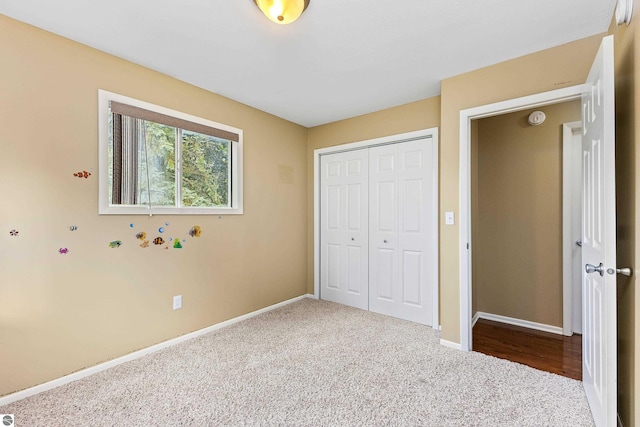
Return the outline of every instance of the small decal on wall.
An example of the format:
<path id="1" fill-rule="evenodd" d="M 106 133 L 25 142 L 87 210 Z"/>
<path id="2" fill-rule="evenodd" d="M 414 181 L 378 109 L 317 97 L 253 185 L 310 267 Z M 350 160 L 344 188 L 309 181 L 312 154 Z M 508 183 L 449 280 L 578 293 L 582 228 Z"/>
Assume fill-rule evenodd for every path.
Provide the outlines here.
<path id="1" fill-rule="evenodd" d="M 71 226 L 69 226 L 69 230 L 71 231 L 75 231 L 79 228 L 77 226 L 73 225 Z"/>
<path id="2" fill-rule="evenodd" d="M 18 231 L 14 229 L 9 232 L 11 236 L 16 237 L 20 236 L 19 235 L 19 231 Z"/>
<path id="3" fill-rule="evenodd" d="M 58 252 L 61 254 L 67 254 L 69 253 L 69 249 L 67 248 L 59 248 Z"/>
<path id="4" fill-rule="evenodd" d="M 151 243 L 164 249 L 168 249 L 172 248 L 177 249 L 184 249 L 184 245 L 187 241 L 187 238 L 171 237 L 166 238 L 159 236 L 153 239 L 148 239 L 149 235 L 146 231 L 140 231 L 135 234 L 135 239 L 140 240 L 139 245 L 142 248 L 146 248 L 150 247 Z M 195 225 L 190 228 L 186 234 L 192 237 L 200 237 L 202 234 L 202 229 L 199 225 Z M 170 222 L 165 222 L 158 226 L 157 232 L 160 234 L 167 234 L 169 225 L 170 227 Z M 122 245 L 122 241 L 118 241 L 110 242 L 109 246 L 112 248 L 116 248 Z M 135 228 L 135 224 L 130 222 L 129 226 L 131 229 Z M 76 226 L 69 226 L 70 229 Z"/>
<path id="5" fill-rule="evenodd" d="M 92 173 L 85 171 L 80 171 L 82 172 L 77 172 L 72 175 L 79 178 L 85 178 L 85 179 L 92 175 L 90 174 Z"/>
<path id="6" fill-rule="evenodd" d="M 200 237 L 201 235 L 201 227 L 197 225 L 195 225 L 190 229 L 189 234 L 192 237 Z"/>

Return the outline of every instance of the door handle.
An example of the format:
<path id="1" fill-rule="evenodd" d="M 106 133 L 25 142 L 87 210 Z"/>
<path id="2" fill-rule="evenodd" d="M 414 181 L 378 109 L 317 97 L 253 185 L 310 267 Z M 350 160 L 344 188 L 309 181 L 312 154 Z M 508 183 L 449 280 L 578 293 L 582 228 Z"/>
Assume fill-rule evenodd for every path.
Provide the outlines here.
<path id="1" fill-rule="evenodd" d="M 587 264 L 585 265 L 585 269 L 586 273 L 592 273 L 597 272 L 602 276 L 604 276 L 604 267 L 602 263 L 600 263 L 597 267 L 591 264 Z"/>
<path id="2" fill-rule="evenodd" d="M 575 243 L 577 246 L 582 247 L 583 243 L 582 244 L 582 240 L 577 240 Z"/>
<path id="3" fill-rule="evenodd" d="M 628 277 L 632 276 L 633 273 L 631 268 L 618 268 L 614 269 L 611 268 L 607 269 L 607 273 L 611 275 L 616 274 L 621 274 Z"/>

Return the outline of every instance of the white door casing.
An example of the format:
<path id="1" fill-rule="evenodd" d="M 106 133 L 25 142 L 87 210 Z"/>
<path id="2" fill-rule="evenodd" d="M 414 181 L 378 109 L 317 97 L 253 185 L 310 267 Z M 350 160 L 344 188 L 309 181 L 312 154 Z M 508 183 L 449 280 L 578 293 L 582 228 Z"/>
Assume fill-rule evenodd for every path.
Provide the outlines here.
<path id="1" fill-rule="evenodd" d="M 471 165 L 470 161 L 471 127 L 471 121 L 488 117 L 579 99 L 583 89 L 583 85 L 578 85 L 546 92 L 475 107 L 460 111 L 459 180 L 460 184 L 459 243 L 459 257 L 460 261 L 459 272 L 460 294 L 460 344 L 441 338 L 441 344 L 450 347 L 468 351 L 472 349 L 472 307 L 471 303 L 472 289 L 472 283 L 471 276 L 473 243 L 471 237 Z M 452 210 L 448 207 L 442 207 L 442 210 Z"/>
<path id="2" fill-rule="evenodd" d="M 563 164 L 562 168 L 563 194 L 563 297 L 563 335 L 570 336 L 574 333 L 582 334 L 582 273 L 583 269 L 581 244 L 582 234 L 582 121 L 563 124 Z"/>
<path id="3" fill-rule="evenodd" d="M 364 149 L 323 156 L 321 160 L 321 176 L 324 183 L 321 194 L 321 289 L 322 299 L 368 310 L 368 170 L 368 151 Z"/>
<path id="4" fill-rule="evenodd" d="M 370 209 L 369 268 L 369 310 L 376 312 L 432 326 L 432 297 L 430 289 L 438 283 L 430 283 L 429 270 L 435 266 L 430 264 L 435 257 L 429 256 L 431 234 L 427 224 L 437 222 L 437 218 L 430 218 L 429 204 L 434 200 L 432 177 L 428 166 L 432 164 L 430 140 L 419 140 L 371 148 L 369 154 Z"/>
<path id="5" fill-rule="evenodd" d="M 583 133 L 583 219 L 582 254 L 584 267 L 583 282 L 583 383 L 595 422 L 597 426 L 616 426 L 617 388 L 616 287 L 616 217 L 615 194 L 615 127 L 614 92 L 613 36 L 604 37 L 593 64 L 582 94 Z"/>

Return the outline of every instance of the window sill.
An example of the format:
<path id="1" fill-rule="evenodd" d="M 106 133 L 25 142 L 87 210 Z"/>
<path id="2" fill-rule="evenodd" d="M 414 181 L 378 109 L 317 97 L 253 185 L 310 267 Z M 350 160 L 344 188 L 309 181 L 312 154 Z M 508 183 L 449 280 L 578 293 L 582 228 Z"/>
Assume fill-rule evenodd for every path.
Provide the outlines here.
<path id="1" fill-rule="evenodd" d="M 236 208 L 222 208 L 194 207 L 170 207 L 154 206 L 149 209 L 149 207 L 143 206 L 122 205 L 118 206 L 111 205 L 104 207 L 100 206 L 99 215 L 240 215 L 244 213 L 242 207 Z"/>

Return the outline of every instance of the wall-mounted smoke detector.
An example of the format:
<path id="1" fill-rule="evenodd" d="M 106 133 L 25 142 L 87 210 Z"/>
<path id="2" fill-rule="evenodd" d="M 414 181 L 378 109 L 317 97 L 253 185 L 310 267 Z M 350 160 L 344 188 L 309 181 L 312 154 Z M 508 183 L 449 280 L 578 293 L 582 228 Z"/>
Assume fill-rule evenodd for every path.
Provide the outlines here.
<path id="1" fill-rule="evenodd" d="M 541 111 L 534 111 L 529 115 L 528 119 L 528 123 L 533 126 L 536 126 L 541 124 L 545 121 L 546 117 L 545 113 Z"/>
<path id="2" fill-rule="evenodd" d="M 629 25 L 632 17 L 633 11 L 633 0 L 618 0 L 616 7 L 615 13 L 616 23 L 619 25 L 625 24 Z"/>

